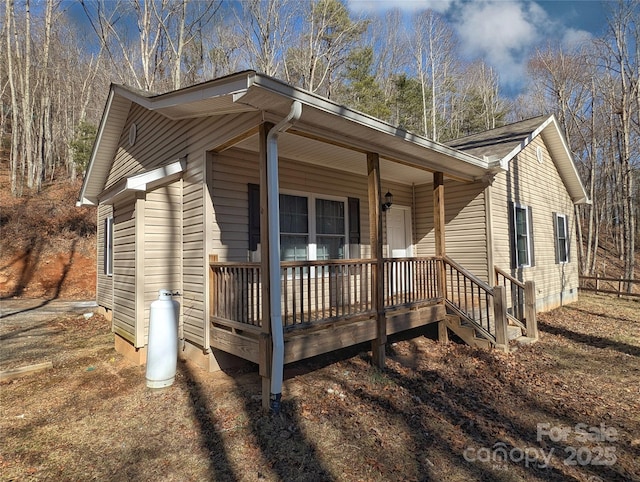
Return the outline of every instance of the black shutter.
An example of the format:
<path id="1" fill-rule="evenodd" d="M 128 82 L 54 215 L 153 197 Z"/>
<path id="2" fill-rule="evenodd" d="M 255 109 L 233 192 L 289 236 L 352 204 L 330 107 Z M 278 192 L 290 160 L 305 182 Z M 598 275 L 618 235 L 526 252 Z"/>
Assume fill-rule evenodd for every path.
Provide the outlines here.
<path id="1" fill-rule="evenodd" d="M 517 258 L 517 240 L 515 224 L 515 207 L 513 201 L 508 201 L 508 210 L 509 232 L 511 267 L 511 269 L 518 269 Z"/>
<path id="2" fill-rule="evenodd" d="M 560 250 L 558 232 L 557 228 L 558 218 L 558 214 L 555 212 L 552 213 L 553 219 L 553 230 L 555 258 L 555 263 L 559 265 L 560 259 Z"/>
<path id="3" fill-rule="evenodd" d="M 349 244 L 360 244 L 361 239 L 360 222 L 360 213 L 359 206 L 360 202 L 359 198 L 348 197 L 349 221 Z"/>
<path id="4" fill-rule="evenodd" d="M 249 238 L 249 251 L 256 251 L 260 242 L 260 186 L 256 184 L 248 184 L 248 218 L 249 230 L 248 234 Z"/>
<path id="5" fill-rule="evenodd" d="M 569 218 L 569 214 L 567 214 L 565 218 L 565 226 L 566 248 L 566 261 L 568 264 L 571 260 L 571 238 L 569 228 L 570 223 Z M 575 210 L 574 212 L 574 217 L 575 215 Z"/>
<path id="6" fill-rule="evenodd" d="M 527 212 L 528 212 L 529 241 L 530 243 L 530 267 L 535 267 L 535 259 L 534 238 L 533 219 L 531 206 L 528 206 Z"/>

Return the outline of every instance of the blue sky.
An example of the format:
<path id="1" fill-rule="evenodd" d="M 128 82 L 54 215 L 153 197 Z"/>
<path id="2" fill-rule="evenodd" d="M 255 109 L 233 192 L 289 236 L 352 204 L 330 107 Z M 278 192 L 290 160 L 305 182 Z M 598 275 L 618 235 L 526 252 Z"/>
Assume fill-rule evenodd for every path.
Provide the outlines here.
<path id="1" fill-rule="evenodd" d="M 482 58 L 498 72 L 504 93 L 510 96 L 516 95 L 523 86 L 525 79 L 526 58 L 538 47 L 544 47 L 548 44 L 572 48 L 590 38 L 602 35 L 606 28 L 608 10 L 614 3 L 594 0 L 395 0 L 345 0 L 354 13 L 360 12 L 369 14 L 382 13 L 391 8 L 400 8 L 408 17 L 417 11 L 430 8 L 444 15 L 453 27 L 459 39 L 462 54 L 469 59 Z"/>

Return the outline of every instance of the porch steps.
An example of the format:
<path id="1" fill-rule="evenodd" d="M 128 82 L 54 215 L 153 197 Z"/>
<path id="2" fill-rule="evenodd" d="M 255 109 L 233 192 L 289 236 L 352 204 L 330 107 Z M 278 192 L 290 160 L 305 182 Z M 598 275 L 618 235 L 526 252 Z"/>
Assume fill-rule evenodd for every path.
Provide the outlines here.
<path id="1" fill-rule="evenodd" d="M 507 331 L 508 339 L 509 341 L 516 340 L 517 340 L 523 337 L 522 330 L 519 326 L 512 325 L 508 325 L 507 327 Z"/>
<path id="2" fill-rule="evenodd" d="M 492 344 L 489 340 L 477 336 L 476 331 L 472 326 L 463 323 L 459 316 L 451 314 L 447 314 L 445 318 L 446 326 L 466 343 L 469 345 L 488 350 L 492 348 Z"/>

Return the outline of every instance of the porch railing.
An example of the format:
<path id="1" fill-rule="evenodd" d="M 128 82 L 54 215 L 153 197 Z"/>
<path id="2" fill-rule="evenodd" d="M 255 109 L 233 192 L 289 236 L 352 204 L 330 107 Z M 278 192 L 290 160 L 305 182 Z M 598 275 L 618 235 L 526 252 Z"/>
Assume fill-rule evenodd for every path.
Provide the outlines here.
<path id="1" fill-rule="evenodd" d="M 425 258 L 389 258 L 383 261 L 384 304 L 385 308 L 396 307 L 407 307 L 418 303 L 440 301 L 442 296 L 438 281 L 441 259 L 434 257 Z"/>
<path id="2" fill-rule="evenodd" d="M 538 333 L 536 311 L 536 294 L 535 283 L 532 281 L 521 282 L 506 272 L 496 267 L 495 266 L 496 284 L 499 286 L 504 286 L 507 306 L 507 317 L 512 324 L 516 325 L 525 330 L 526 335 L 531 338 L 538 339 Z"/>
<path id="3" fill-rule="evenodd" d="M 506 326 L 508 314 L 507 287 L 503 285 L 492 287 L 447 257 L 395 258 L 382 260 L 383 310 L 389 310 L 445 301 L 450 310 L 465 320 L 482 336 L 497 345 L 508 345 Z M 374 302 L 375 288 L 372 281 L 376 260 L 369 259 L 281 262 L 282 313 L 285 329 L 290 330 L 312 324 L 374 316 L 377 310 Z M 259 328 L 263 320 L 262 305 L 261 263 L 235 263 L 211 261 L 211 312 L 213 321 L 236 327 Z M 524 315 L 532 313 L 535 322 L 535 298 L 533 298 L 533 311 L 527 299 L 527 288 L 536 296 L 532 286 L 524 285 Z M 520 285 L 509 286 L 509 290 L 519 293 Z M 533 333 L 528 323 L 525 328 Z"/>
<path id="4" fill-rule="evenodd" d="M 445 292 L 446 304 L 451 310 L 469 323 L 473 324 L 474 328 L 486 338 L 495 343 L 500 336 L 496 336 L 494 290 L 486 283 L 449 258 L 443 257 L 443 265 L 445 284 Z"/>
<path id="5" fill-rule="evenodd" d="M 294 327 L 298 325 L 322 321 L 334 321 L 356 316 L 373 314 L 375 310 L 373 303 L 373 287 L 370 281 L 374 261 L 366 259 L 349 260 L 281 262 L 282 297 L 282 314 L 285 327 Z"/>
<path id="6" fill-rule="evenodd" d="M 351 259 L 347 260 L 281 262 L 282 313 L 284 326 L 288 329 L 311 323 L 335 321 L 363 316 L 372 316 L 377 312 L 374 303 L 374 287 L 372 282 L 375 259 Z M 260 327 L 262 318 L 261 263 L 240 263 L 211 261 L 210 268 L 212 301 L 211 312 L 214 321 L 238 323 Z M 438 281 L 441 260 L 435 257 L 427 258 L 401 258 L 385 259 L 383 263 L 383 281 L 384 291 L 383 308 L 388 309 L 411 306 L 422 303 L 437 302 L 443 299 Z"/>
<path id="7" fill-rule="evenodd" d="M 496 284 L 505 287 L 507 306 L 507 315 L 512 322 L 522 328 L 527 329 L 524 323 L 525 315 L 525 284 L 513 277 L 508 273 L 496 267 L 495 268 Z"/>

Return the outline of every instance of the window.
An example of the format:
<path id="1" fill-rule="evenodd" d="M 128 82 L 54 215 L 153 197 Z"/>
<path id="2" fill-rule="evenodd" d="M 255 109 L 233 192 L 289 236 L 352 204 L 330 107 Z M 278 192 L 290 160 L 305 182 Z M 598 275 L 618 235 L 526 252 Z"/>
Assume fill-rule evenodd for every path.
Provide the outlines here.
<path id="1" fill-rule="evenodd" d="M 308 197 L 288 194 L 280 194 L 281 260 L 286 261 L 342 259 L 346 257 L 345 249 L 346 235 L 345 201 L 328 199 L 312 196 Z"/>
<path id="2" fill-rule="evenodd" d="M 568 237 L 567 220 L 567 215 L 554 213 L 554 224 L 556 248 L 556 263 L 567 263 L 569 260 Z"/>
<path id="3" fill-rule="evenodd" d="M 113 276 L 113 221 L 114 221 L 113 217 L 109 217 L 105 219 L 104 228 L 104 274 L 109 276 Z"/>
<path id="4" fill-rule="evenodd" d="M 358 253 L 360 238 L 360 225 L 359 198 L 343 198 L 301 193 L 281 193 L 279 197 L 280 209 L 280 250 L 281 260 L 286 261 L 343 259 L 349 257 L 349 247 Z M 257 251 L 260 240 L 260 185 L 248 184 L 247 192 L 249 213 L 248 238 L 249 251 Z"/>
<path id="5" fill-rule="evenodd" d="M 514 221 L 515 256 L 515 267 L 527 267 L 531 266 L 531 240 L 530 235 L 531 231 L 529 215 L 530 217 L 530 209 L 525 206 L 514 205 L 513 217 Z"/>
<path id="6" fill-rule="evenodd" d="M 280 207 L 281 259 L 284 261 L 291 261 L 306 260 L 308 252 L 307 248 L 309 240 L 308 205 L 306 197 L 283 194 L 280 194 Z"/>
<path id="7" fill-rule="evenodd" d="M 317 234 L 316 239 L 316 259 L 320 260 L 339 259 L 344 259 L 345 233 L 345 202 L 322 199 L 316 199 L 316 230 Z"/>

